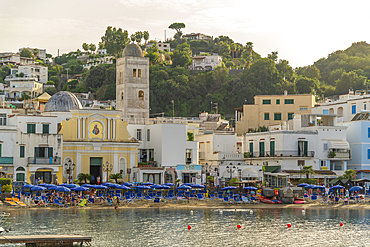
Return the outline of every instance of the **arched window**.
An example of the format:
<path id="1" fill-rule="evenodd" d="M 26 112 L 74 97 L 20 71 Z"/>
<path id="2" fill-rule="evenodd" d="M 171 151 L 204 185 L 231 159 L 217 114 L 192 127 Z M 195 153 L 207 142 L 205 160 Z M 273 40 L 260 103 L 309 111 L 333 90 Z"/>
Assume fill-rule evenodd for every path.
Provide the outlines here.
<path id="1" fill-rule="evenodd" d="M 122 178 L 126 177 L 127 165 L 126 159 L 122 157 L 122 158 L 119 159 L 119 171 L 122 175 Z"/>
<path id="2" fill-rule="evenodd" d="M 144 93 L 141 89 L 138 93 L 138 98 L 140 99 L 144 99 Z"/>
<path id="3" fill-rule="evenodd" d="M 25 168 L 21 167 L 19 167 L 15 170 L 18 171 L 25 171 Z"/>

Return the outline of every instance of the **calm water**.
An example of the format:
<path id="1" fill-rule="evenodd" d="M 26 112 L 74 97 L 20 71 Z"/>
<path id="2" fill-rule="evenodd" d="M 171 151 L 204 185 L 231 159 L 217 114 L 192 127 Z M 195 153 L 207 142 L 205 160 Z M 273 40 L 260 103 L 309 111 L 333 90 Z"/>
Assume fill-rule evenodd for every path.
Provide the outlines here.
<path id="1" fill-rule="evenodd" d="M 286 246 L 290 245 L 297 246 L 370 246 L 370 210 L 338 209 L 325 208 L 319 209 L 307 209 L 305 214 L 302 214 L 302 209 L 253 209 L 252 215 L 249 209 L 228 210 L 224 209 L 222 215 L 218 210 L 210 209 L 193 209 L 193 214 L 187 209 L 120 209 L 116 211 L 112 209 L 97 210 L 93 209 L 71 209 L 64 210 L 23 210 L 11 212 L 11 223 L 12 231 L 4 235 L 45 234 L 79 234 L 93 237 L 92 246 Z M 292 228 L 287 230 L 286 223 L 292 224 Z M 239 223 L 242 227 L 239 231 L 236 227 Z M 344 222 L 344 228 L 339 226 L 340 222 Z M 191 225 L 192 229 L 187 231 L 187 225 Z"/>

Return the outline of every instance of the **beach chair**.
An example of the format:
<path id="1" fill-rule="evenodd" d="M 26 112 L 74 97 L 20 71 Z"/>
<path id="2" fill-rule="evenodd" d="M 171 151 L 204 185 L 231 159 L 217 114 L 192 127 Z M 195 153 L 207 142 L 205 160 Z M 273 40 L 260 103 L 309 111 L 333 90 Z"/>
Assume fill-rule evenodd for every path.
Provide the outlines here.
<path id="1" fill-rule="evenodd" d="M 144 199 L 148 201 L 153 201 L 153 199 L 151 197 L 147 195 L 148 196 L 144 196 Z"/>
<path id="2" fill-rule="evenodd" d="M 317 196 L 316 195 L 312 195 L 311 198 L 312 201 L 317 201 Z"/>
<path id="3" fill-rule="evenodd" d="M 54 205 L 57 205 L 59 207 L 64 207 L 64 204 L 60 203 L 61 202 L 57 199 L 54 199 Z"/>
<path id="4" fill-rule="evenodd" d="M 238 197 L 240 196 L 238 196 L 234 198 L 234 201 L 239 204 L 242 204 L 244 202 Z"/>
<path id="5" fill-rule="evenodd" d="M 229 199 L 231 198 L 227 197 L 224 197 L 224 202 L 226 202 L 228 204 L 232 204 L 235 202 Z"/>
<path id="6" fill-rule="evenodd" d="M 154 203 L 159 203 L 160 202 L 160 198 L 156 197 L 154 200 Z"/>
<path id="7" fill-rule="evenodd" d="M 246 205 L 248 203 L 249 204 L 252 202 L 247 198 L 249 197 L 243 196 L 242 197 L 242 203 L 243 201 Z"/>
<path id="8" fill-rule="evenodd" d="M 223 195 L 222 194 L 218 194 L 218 199 L 223 200 Z"/>
<path id="9" fill-rule="evenodd" d="M 179 202 L 189 202 L 189 200 L 183 197 L 179 197 L 179 196 L 175 199 Z"/>
<path id="10" fill-rule="evenodd" d="M 13 198 L 6 198 L 5 203 L 10 206 L 15 207 L 20 206 L 15 202 L 11 199 Z"/>
<path id="11" fill-rule="evenodd" d="M 156 197 L 160 198 L 164 198 L 162 196 L 162 192 L 160 191 L 158 191 L 156 195 Z"/>
<path id="12" fill-rule="evenodd" d="M 197 195 L 196 193 L 198 200 L 205 201 L 205 199 L 203 195 L 203 194 L 198 193 Z"/>
<path id="13" fill-rule="evenodd" d="M 78 205 L 79 207 L 83 207 L 86 206 L 87 202 L 86 198 L 85 200 L 84 198 Z"/>
<path id="14" fill-rule="evenodd" d="M 12 198 L 15 203 L 16 203 L 21 207 L 27 207 L 27 205 L 19 200 L 17 197 L 14 197 Z"/>
<path id="15" fill-rule="evenodd" d="M 324 204 L 328 205 L 328 197 L 324 197 L 320 198 L 322 199 L 322 204 L 323 204 L 326 205 Z"/>
<path id="16" fill-rule="evenodd" d="M 136 199 L 140 200 L 145 199 L 143 194 L 142 193 L 138 193 L 136 197 Z"/>
<path id="17" fill-rule="evenodd" d="M 54 203 L 50 203 L 47 198 L 46 196 L 42 196 L 41 198 L 44 202 L 44 206 L 52 206 L 53 204 Z"/>
<path id="18" fill-rule="evenodd" d="M 213 200 L 217 197 L 213 194 L 209 194 L 209 198 L 207 198 Z"/>
<path id="19" fill-rule="evenodd" d="M 126 195 L 125 198 L 125 202 L 130 203 L 134 203 L 135 204 L 134 200 L 135 199 L 130 196 L 131 195 Z"/>
<path id="20" fill-rule="evenodd" d="M 251 203 L 252 201 L 255 205 L 256 204 L 260 202 L 256 199 L 257 198 L 253 196 L 252 198 L 251 196 Z"/>

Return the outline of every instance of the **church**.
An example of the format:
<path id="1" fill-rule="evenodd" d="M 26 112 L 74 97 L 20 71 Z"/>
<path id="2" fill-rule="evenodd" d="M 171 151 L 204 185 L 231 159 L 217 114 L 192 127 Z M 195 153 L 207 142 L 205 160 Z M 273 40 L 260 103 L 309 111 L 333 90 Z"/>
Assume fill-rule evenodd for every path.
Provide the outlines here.
<path id="1" fill-rule="evenodd" d="M 131 170 L 138 163 L 138 151 L 139 143 L 135 138 L 131 137 L 127 129 L 128 122 L 143 123 L 147 122 L 149 118 L 149 59 L 143 55 L 141 48 L 138 45 L 131 43 L 124 48 L 122 57 L 117 59 L 116 68 L 116 102 L 117 110 L 111 110 L 83 108 L 80 102 L 75 95 L 69 92 L 59 92 L 52 96 L 46 104 L 43 115 L 50 116 L 56 116 L 58 119 L 58 134 L 63 134 L 63 150 L 62 154 L 63 178 L 58 181 L 71 182 L 76 179 L 78 174 L 83 173 L 92 174 L 92 179 L 91 183 L 104 182 L 108 179 L 110 174 L 121 173 L 124 181 L 129 181 Z"/>

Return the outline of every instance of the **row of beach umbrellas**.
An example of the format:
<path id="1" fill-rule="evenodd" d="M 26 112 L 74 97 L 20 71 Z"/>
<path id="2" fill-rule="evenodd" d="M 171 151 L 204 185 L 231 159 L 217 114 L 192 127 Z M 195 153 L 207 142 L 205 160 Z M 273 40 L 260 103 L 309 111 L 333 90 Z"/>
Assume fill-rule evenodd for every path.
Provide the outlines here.
<path id="1" fill-rule="evenodd" d="M 305 183 L 301 183 L 303 184 L 299 184 L 298 187 L 303 187 L 307 189 L 325 189 L 325 186 L 310 185 Z M 350 188 L 349 191 L 353 192 L 362 190 L 364 188 L 360 186 L 354 186 Z M 344 189 L 345 187 L 340 185 L 336 185 L 330 188 L 330 189 L 334 190 L 339 189 Z"/>

